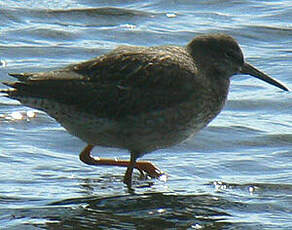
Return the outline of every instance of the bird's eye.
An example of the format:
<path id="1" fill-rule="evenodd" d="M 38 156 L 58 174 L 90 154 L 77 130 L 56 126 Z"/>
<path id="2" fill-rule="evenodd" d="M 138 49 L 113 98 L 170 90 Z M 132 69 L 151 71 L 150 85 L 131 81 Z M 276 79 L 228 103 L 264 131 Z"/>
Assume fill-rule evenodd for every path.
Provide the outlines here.
<path id="1" fill-rule="evenodd" d="M 241 53 L 237 53 L 232 51 L 228 51 L 224 53 L 225 58 L 228 58 L 229 60 L 233 60 L 233 61 L 238 63 L 239 64 L 243 64 L 244 60 L 243 62 L 243 55 L 242 57 Z"/>

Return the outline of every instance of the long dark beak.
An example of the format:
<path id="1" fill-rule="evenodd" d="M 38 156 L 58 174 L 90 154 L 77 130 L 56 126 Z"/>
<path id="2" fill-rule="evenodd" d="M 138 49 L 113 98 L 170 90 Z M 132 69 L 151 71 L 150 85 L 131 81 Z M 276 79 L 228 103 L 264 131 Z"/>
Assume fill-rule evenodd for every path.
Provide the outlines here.
<path id="1" fill-rule="evenodd" d="M 282 84 L 257 69 L 251 65 L 245 62 L 241 69 L 240 73 L 244 74 L 248 74 L 266 82 L 277 87 L 283 89 L 281 90 L 289 91 L 289 89 Z"/>

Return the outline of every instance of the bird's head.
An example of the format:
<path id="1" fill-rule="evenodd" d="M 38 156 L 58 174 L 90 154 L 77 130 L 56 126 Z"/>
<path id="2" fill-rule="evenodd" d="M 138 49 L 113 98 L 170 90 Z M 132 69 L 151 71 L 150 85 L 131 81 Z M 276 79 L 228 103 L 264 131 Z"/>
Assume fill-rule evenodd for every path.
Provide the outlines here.
<path id="1" fill-rule="evenodd" d="M 224 34 L 210 34 L 208 35 L 203 35 L 196 37 L 187 45 L 187 49 L 193 58 L 195 63 L 199 67 L 199 71 L 203 71 L 204 74 L 214 77 L 230 78 L 232 76 L 236 74 L 248 74 L 286 91 L 289 91 L 286 87 L 274 79 L 260 71 L 254 67 L 250 64 L 244 61 L 243 54 L 238 44 L 235 39 L 228 35 Z"/>

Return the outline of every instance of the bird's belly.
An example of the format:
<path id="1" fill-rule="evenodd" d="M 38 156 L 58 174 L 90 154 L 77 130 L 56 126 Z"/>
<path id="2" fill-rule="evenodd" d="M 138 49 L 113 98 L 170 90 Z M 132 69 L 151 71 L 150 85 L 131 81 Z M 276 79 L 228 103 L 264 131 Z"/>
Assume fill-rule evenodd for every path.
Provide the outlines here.
<path id="1" fill-rule="evenodd" d="M 185 140 L 196 133 L 208 124 L 217 114 L 202 110 L 200 111 L 185 108 L 182 105 L 181 107 L 171 108 L 165 110 L 140 114 L 135 116 L 131 116 L 118 120 L 112 120 L 105 118 L 97 118 L 96 116 L 85 113 L 79 112 L 69 113 L 63 112 L 62 116 L 54 116 L 71 134 L 76 136 L 88 143 L 95 145 L 123 148 L 140 153 L 145 153 L 177 144 Z"/>
<path id="2" fill-rule="evenodd" d="M 73 107 L 42 99 L 38 101 L 33 100 L 33 106 L 29 98 L 21 102 L 32 107 L 40 109 L 46 112 L 52 117 L 56 119 L 68 132 L 77 137 L 90 144 L 111 147 L 124 148 L 141 154 L 153 151 L 157 149 L 165 148 L 181 142 L 193 135 L 208 124 L 220 111 L 224 104 L 215 106 L 213 104 L 211 109 L 203 105 L 199 106 L 189 102 L 183 103 L 174 107 L 162 110 L 152 111 L 135 115 L 127 116 L 121 119 L 116 119 L 100 118 L 92 114 L 79 111 Z"/>
<path id="3" fill-rule="evenodd" d="M 208 124 L 220 112 L 222 107 L 220 104 L 216 110 L 216 105 L 211 111 L 207 107 L 198 109 L 194 107 L 193 103 L 186 103 L 164 110 L 142 114 L 137 117 L 128 117 L 125 123 L 122 124 L 122 128 L 120 131 L 123 137 L 128 141 L 126 148 L 132 150 L 142 153 L 149 152 L 159 149 L 169 147 L 182 142 L 194 135 Z"/>
<path id="4" fill-rule="evenodd" d="M 160 111 L 158 112 L 134 116 L 130 116 L 121 120 L 111 120 L 104 118 L 97 118 L 89 114 L 81 113 L 77 114 L 73 117 L 65 115 L 65 119 L 60 117 L 56 118 L 68 132 L 91 144 L 96 145 L 112 147 L 123 148 L 140 153 L 144 153 L 174 145 L 183 141 L 197 132 L 207 124 L 203 121 L 197 122 L 192 122 L 190 117 L 190 122 L 182 120 L 181 114 L 175 113 L 172 111 Z"/>

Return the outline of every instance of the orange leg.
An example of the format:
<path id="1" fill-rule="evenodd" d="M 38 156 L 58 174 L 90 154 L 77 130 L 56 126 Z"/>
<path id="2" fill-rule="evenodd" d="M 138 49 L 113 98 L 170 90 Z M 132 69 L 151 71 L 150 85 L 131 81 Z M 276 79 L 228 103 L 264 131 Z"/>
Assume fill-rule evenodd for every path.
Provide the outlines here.
<path id="1" fill-rule="evenodd" d="M 103 166 L 101 165 L 110 166 L 114 166 L 127 167 L 127 168 L 124 179 L 124 183 L 128 184 L 129 186 L 131 183 L 132 173 L 134 168 L 138 169 L 141 173 L 145 172 L 148 175 L 153 178 L 159 178 L 163 173 L 155 166 L 150 162 L 146 161 L 144 161 L 136 162 L 137 156 L 136 158 L 137 154 L 131 153 L 131 157 L 130 161 L 128 160 L 107 159 L 105 158 L 94 158 L 90 155 L 91 151 L 94 147 L 94 145 L 87 145 L 80 154 L 79 156 L 80 160 L 86 164 L 91 165 L 98 165 Z"/>
<path id="2" fill-rule="evenodd" d="M 132 182 L 132 173 L 134 168 L 136 164 L 137 155 L 135 153 L 131 153 L 130 162 L 129 161 L 128 166 L 124 176 L 124 183 L 128 185 L 129 186 L 131 186 Z"/>

